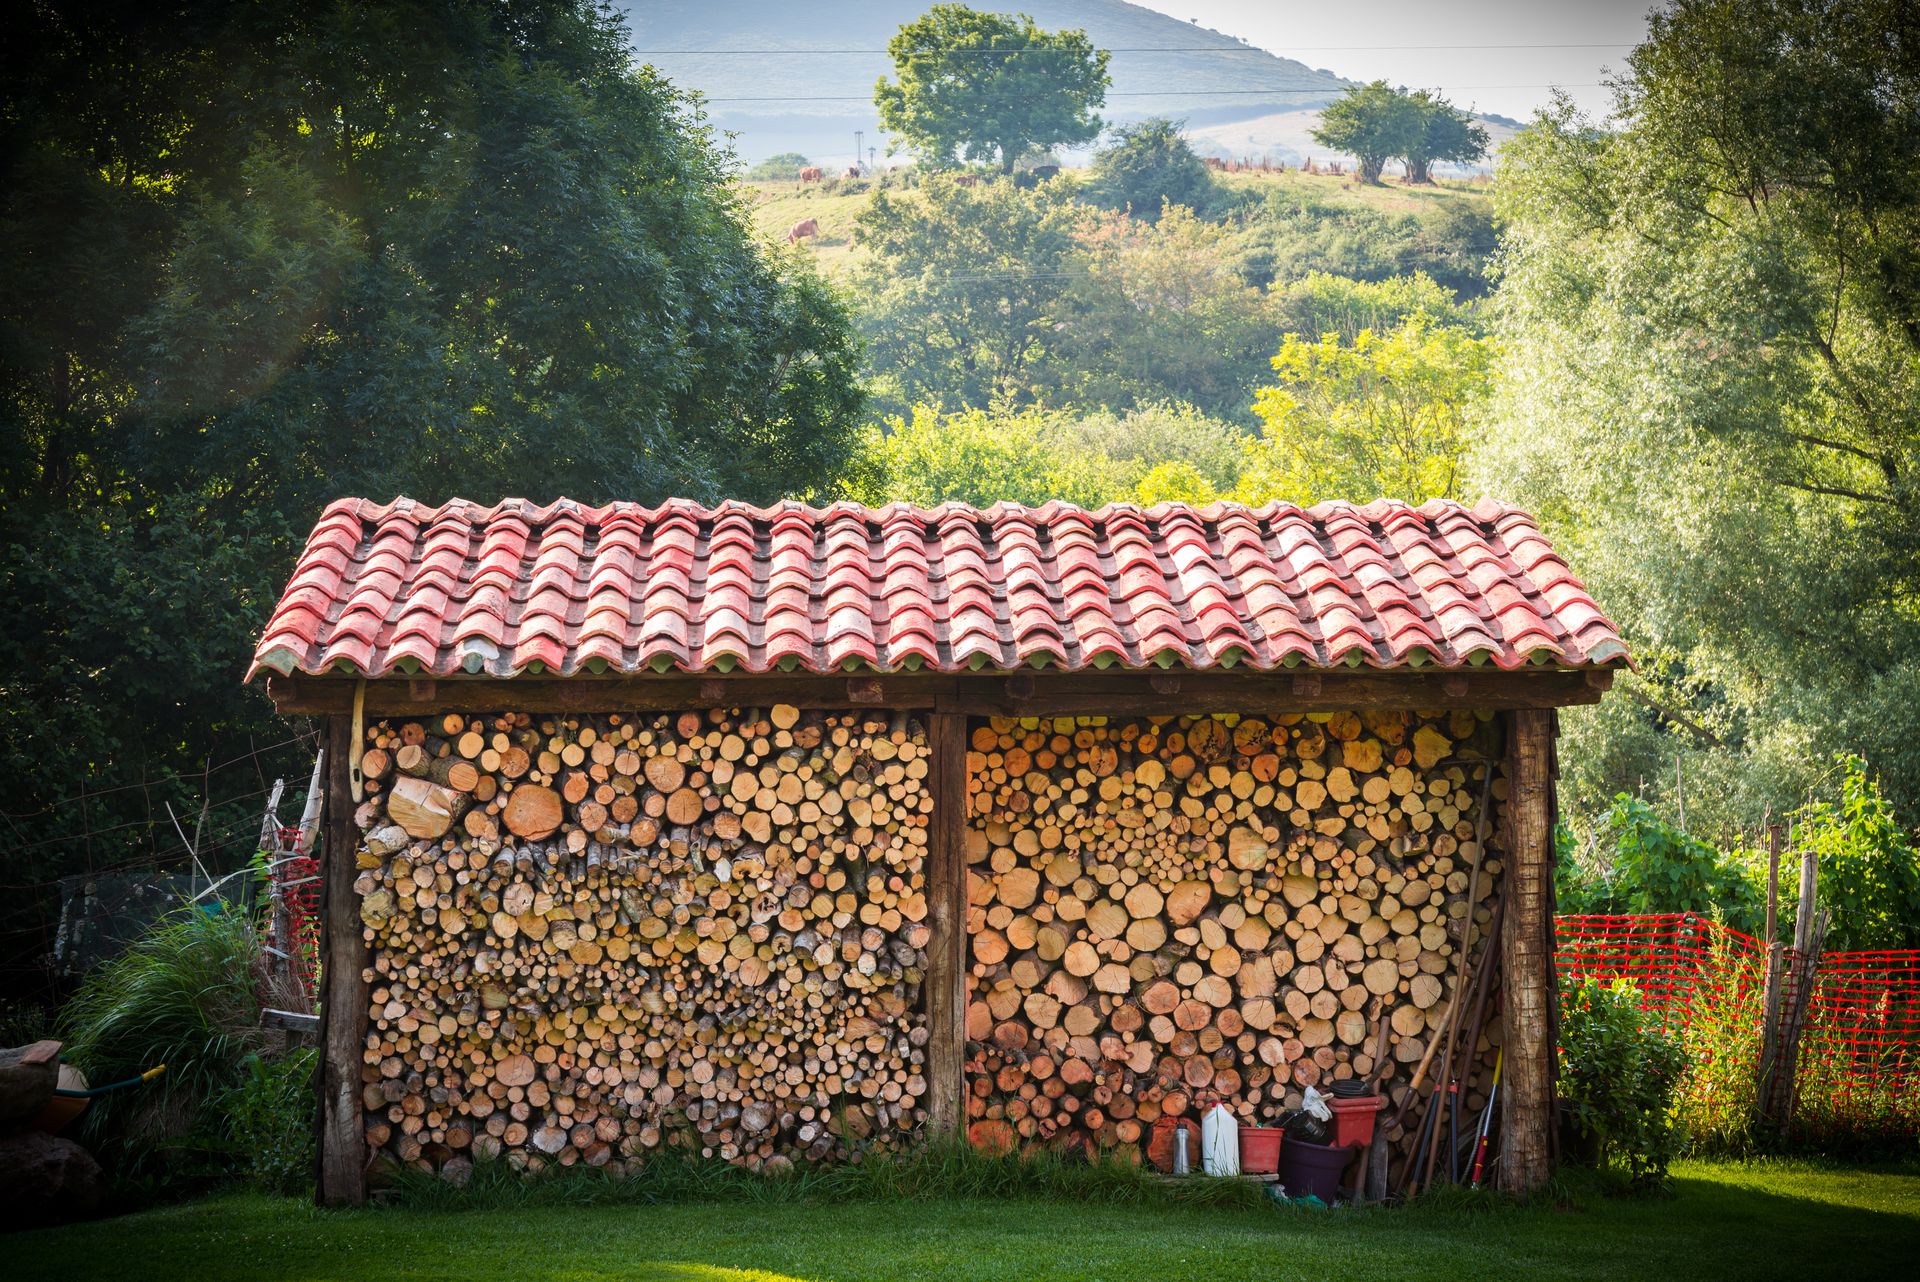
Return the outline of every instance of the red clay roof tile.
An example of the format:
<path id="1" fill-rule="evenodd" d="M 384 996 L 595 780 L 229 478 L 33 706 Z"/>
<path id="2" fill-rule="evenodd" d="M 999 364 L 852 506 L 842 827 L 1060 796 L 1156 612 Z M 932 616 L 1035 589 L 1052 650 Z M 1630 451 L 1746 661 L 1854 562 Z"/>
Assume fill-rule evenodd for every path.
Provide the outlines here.
<path id="1" fill-rule="evenodd" d="M 1416 657 L 1444 668 L 1490 661 L 1506 669 L 1537 662 L 1573 667 L 1627 662 L 1622 639 L 1525 512 L 1497 504 L 1245 506 L 1117 505 L 1091 512 L 1066 505 L 863 509 L 852 505 L 705 508 L 681 499 L 660 506 L 450 502 L 438 508 L 345 499 L 325 509 L 259 644 L 250 677 L 259 671 L 516 675 L 532 670 L 571 674 L 593 661 L 614 672 L 728 666 L 764 673 L 789 661 L 816 673 L 848 667 L 1012 670 L 1036 661 L 1071 669 L 1107 662 L 1146 668 L 1165 655 L 1187 666 L 1402 666 Z"/>

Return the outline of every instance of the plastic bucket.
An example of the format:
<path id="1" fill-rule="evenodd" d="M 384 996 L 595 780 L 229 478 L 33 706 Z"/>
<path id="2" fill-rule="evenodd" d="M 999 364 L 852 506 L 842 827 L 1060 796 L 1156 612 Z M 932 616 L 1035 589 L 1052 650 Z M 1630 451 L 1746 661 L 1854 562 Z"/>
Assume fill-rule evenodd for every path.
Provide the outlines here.
<path id="1" fill-rule="evenodd" d="M 1333 1117 L 1331 1141 L 1334 1146 L 1363 1145 L 1372 1142 L 1377 1114 L 1384 1103 L 1382 1097 L 1369 1095 L 1351 1098 L 1334 1098 L 1328 1101 Z"/>
<path id="2" fill-rule="evenodd" d="M 1277 1171 L 1283 1136 L 1282 1128 L 1242 1126 L 1239 1133 L 1240 1166 L 1243 1174 L 1272 1174 Z"/>
<path id="3" fill-rule="evenodd" d="M 1354 1156 L 1352 1148 L 1312 1144 L 1293 1139 L 1281 1146 L 1278 1165 L 1279 1179 L 1289 1197 L 1312 1195 L 1329 1204 L 1337 1200 L 1341 1175 Z"/>

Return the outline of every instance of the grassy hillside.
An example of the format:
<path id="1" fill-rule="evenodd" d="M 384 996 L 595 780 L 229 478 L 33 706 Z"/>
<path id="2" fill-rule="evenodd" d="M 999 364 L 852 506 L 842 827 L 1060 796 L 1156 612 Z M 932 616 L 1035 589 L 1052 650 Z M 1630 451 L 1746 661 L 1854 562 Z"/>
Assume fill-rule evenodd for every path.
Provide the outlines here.
<path id="1" fill-rule="evenodd" d="M 1218 174 L 1221 184 L 1233 191 L 1330 210 L 1366 210 L 1392 216 L 1412 215 L 1425 224 L 1442 221 L 1452 206 L 1464 206 L 1483 211 L 1490 205 L 1488 182 L 1448 180 L 1431 187 L 1407 187 L 1392 178 L 1379 187 L 1362 186 L 1350 178 L 1293 171 L 1270 173 L 1254 172 Z M 855 221 L 872 196 L 872 184 L 862 181 L 831 181 L 820 185 L 793 182 L 746 183 L 755 229 L 771 240 L 782 240 L 795 223 L 811 217 L 819 223 L 820 237 L 801 243 L 828 275 L 839 275 L 851 269 L 859 252 L 853 244 Z M 1076 181 L 1078 171 L 1069 171 L 1061 180 Z"/>

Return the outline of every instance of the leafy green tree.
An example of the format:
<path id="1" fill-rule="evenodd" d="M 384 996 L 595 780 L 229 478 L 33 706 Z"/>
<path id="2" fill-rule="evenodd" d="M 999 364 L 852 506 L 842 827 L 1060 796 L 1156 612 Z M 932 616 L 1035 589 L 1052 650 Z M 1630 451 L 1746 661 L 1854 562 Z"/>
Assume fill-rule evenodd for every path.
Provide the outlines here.
<path id="1" fill-rule="evenodd" d="M 1110 143 L 1095 154 L 1087 187 L 1091 200 L 1107 208 L 1129 211 L 1133 217 L 1152 222 L 1160 218 L 1163 207 L 1176 206 L 1205 215 L 1216 198 L 1215 184 L 1207 166 L 1182 135 L 1180 123 L 1160 116 L 1117 128 Z"/>
<path id="2" fill-rule="evenodd" d="M 1504 356 L 1489 419 L 1503 427 L 1476 442 L 1477 483 L 1533 508 L 1655 668 L 1624 683 L 1630 697 L 1568 716 L 1569 760 L 1608 760 L 1613 776 L 1575 778 L 1574 809 L 1647 780 L 1662 805 L 1682 786 L 1696 827 L 1730 829 L 1793 805 L 1834 751 L 1856 751 L 1882 770 L 1889 800 L 1909 814 L 1920 800 L 1920 408 L 1920 168 L 1911 145 L 1920 119 L 1920 74 L 1885 32 L 1897 29 L 1901 5 L 1854 0 L 1687 0 L 1659 13 L 1615 89 L 1614 127 L 1603 130 L 1561 105 L 1506 147 L 1494 196 L 1505 228 L 1495 326 Z"/>
<path id="3" fill-rule="evenodd" d="M 1353 344 L 1361 330 L 1386 333 L 1417 314 L 1451 327 L 1475 330 L 1475 320 L 1457 301 L 1454 293 L 1423 272 L 1375 281 L 1357 280 L 1324 272 L 1314 272 L 1273 292 L 1282 331 L 1308 335 L 1336 335 L 1343 343 Z"/>
<path id="4" fill-rule="evenodd" d="M 794 180 L 801 169 L 811 166 L 812 162 L 803 154 L 795 152 L 785 152 L 772 155 L 750 167 L 747 171 L 747 178 L 759 181 Z"/>
<path id="5" fill-rule="evenodd" d="M 1489 135 L 1469 114 L 1459 110 L 1435 91 L 1423 90 L 1409 95 L 1418 110 L 1418 127 L 1410 131 L 1400 155 L 1405 162 L 1407 183 L 1427 184 L 1432 182 L 1431 165 L 1437 162 L 1463 163 L 1481 159 L 1488 153 Z"/>
<path id="6" fill-rule="evenodd" d="M 1396 156 L 1405 156 L 1423 146 L 1424 113 L 1414 98 L 1388 85 L 1383 79 L 1351 88 L 1322 111 L 1320 123 L 1311 131 L 1315 141 L 1355 156 L 1360 181 L 1377 184 L 1387 160 Z"/>
<path id="7" fill-rule="evenodd" d="M 1143 223 L 1119 213 L 1083 218 L 1076 227 L 1076 249 L 1061 287 L 1060 328 L 1049 359 L 1034 369 L 1032 378 L 1041 395 L 1053 402 L 1120 407 L 1169 399 L 1191 404 L 1216 417 L 1245 416 L 1248 399 L 1272 352 L 1273 310 L 1267 296 L 1241 279 L 1230 258 L 1228 230 L 1176 205 L 1156 223 Z"/>
<path id="8" fill-rule="evenodd" d="M 882 402 L 902 413 L 917 401 L 977 406 L 1034 399 L 1033 370 L 1060 342 L 1064 290 L 1077 251 L 1074 233 L 1079 211 L 1062 183 L 1027 189 L 1005 179 L 968 187 L 937 175 L 909 193 L 878 192 L 860 216 L 854 240 L 869 252 L 857 286 L 865 302 L 860 315 Z"/>
<path id="9" fill-rule="evenodd" d="M 874 95 L 882 127 L 917 152 L 929 167 L 996 162 L 1003 173 L 1011 173 L 1017 160 L 1033 149 L 1084 144 L 1097 136 L 1102 125 L 1094 110 L 1104 105 L 1109 54 L 1094 48 L 1083 30 L 1044 31 L 1027 16 L 979 12 L 959 4 L 938 4 L 901 29 L 887 44 L 897 79 L 877 82 Z"/>
<path id="10" fill-rule="evenodd" d="M 1259 389 L 1254 408 L 1263 425 L 1263 435 L 1249 446 L 1248 467 L 1240 482 L 1240 494 L 1250 502 L 1276 498 L 1303 503 L 1340 498 L 1364 502 L 1380 496 L 1417 503 L 1433 497 L 1456 498 L 1462 495 L 1462 464 L 1474 407 L 1485 395 L 1492 356 L 1492 343 L 1418 312 L 1384 335 L 1363 328 L 1349 344 L 1331 332 L 1314 342 L 1288 333 L 1272 363 L 1279 384 Z"/>
<path id="11" fill-rule="evenodd" d="M 0 582 L 12 619 L 0 656 L 0 768 L 9 780 L 9 857 L 21 880 L 41 880 L 77 865 L 119 863 L 157 845 L 163 801 L 198 810 L 203 766 L 288 737 L 260 694 L 236 688 L 256 633 L 321 505 L 338 495 L 501 496 L 776 498 L 840 472 L 862 404 L 856 343 L 845 305 L 821 282 L 758 250 L 729 169 L 686 98 L 629 61 L 623 30 L 587 0 L 409 0 L 384 6 L 36 4 L 10 27 L 1 134 L 0 248 L 11 268 L 0 306 Z M 244 858 L 260 819 L 241 786 L 216 779 L 209 833 Z M 305 778 L 305 766 L 282 755 L 254 766 Z M 120 788 L 76 810 L 66 803 L 82 789 Z"/>

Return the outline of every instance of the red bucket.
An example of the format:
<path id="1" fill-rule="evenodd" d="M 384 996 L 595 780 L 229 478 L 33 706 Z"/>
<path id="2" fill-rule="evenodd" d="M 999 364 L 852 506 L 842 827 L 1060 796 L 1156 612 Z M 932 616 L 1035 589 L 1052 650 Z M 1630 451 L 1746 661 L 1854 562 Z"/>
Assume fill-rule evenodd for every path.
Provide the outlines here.
<path id="1" fill-rule="evenodd" d="M 1239 1130 L 1240 1169 L 1243 1174 L 1272 1174 L 1277 1172 L 1283 1134 L 1282 1128 L 1242 1126 Z"/>
<path id="2" fill-rule="evenodd" d="M 1385 1102 L 1380 1096 L 1364 1096 L 1350 1099 L 1332 1098 L 1328 1102 L 1333 1114 L 1333 1129 L 1330 1143 L 1336 1147 L 1369 1144 L 1373 1139 L 1377 1113 Z"/>

